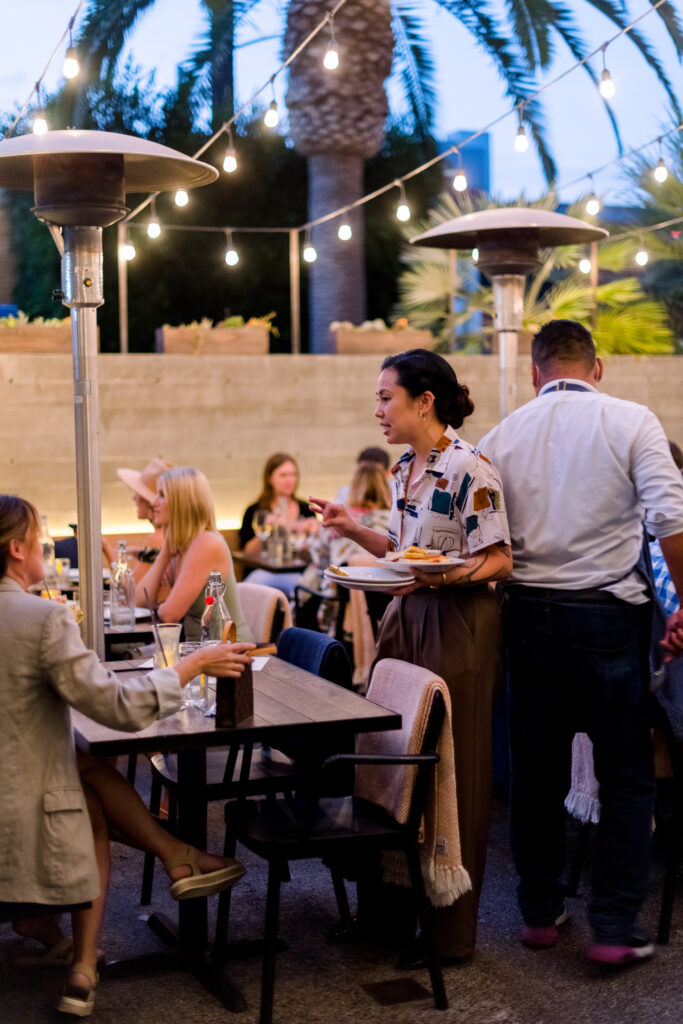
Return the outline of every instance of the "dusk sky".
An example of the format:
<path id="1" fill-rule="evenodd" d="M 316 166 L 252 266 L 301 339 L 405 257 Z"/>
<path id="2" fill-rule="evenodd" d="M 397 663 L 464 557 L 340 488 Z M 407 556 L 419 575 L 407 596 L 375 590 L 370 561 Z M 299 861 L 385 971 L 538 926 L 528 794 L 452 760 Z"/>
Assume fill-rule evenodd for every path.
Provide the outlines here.
<path id="1" fill-rule="evenodd" d="M 437 67 L 440 98 L 436 126 L 439 138 L 458 130 L 476 131 L 511 108 L 497 75 L 470 35 L 432 0 L 422 0 Z M 559 183 L 571 181 L 615 159 L 618 150 L 601 101 L 584 71 L 578 69 L 543 94 L 550 143 L 559 168 Z M 3 5 L 4 36 L 12 44 L 5 47 L 0 73 L 0 109 L 14 111 L 23 104 L 76 7 L 76 0 L 24 0 L 20 3 Z M 612 105 L 621 129 L 625 149 L 636 148 L 673 125 L 665 93 L 632 44 L 624 36 L 607 49 L 607 63 L 617 88 Z M 160 86 L 173 83 L 177 62 L 188 56 L 206 24 L 201 0 L 157 0 L 154 10 L 143 18 L 131 42 L 135 60 L 147 70 L 156 69 L 156 79 Z M 277 39 L 248 46 L 237 55 L 237 101 L 245 101 L 279 66 L 283 19 L 282 5 L 272 0 L 261 0 L 239 37 L 242 42 L 276 34 Z M 524 191 L 530 199 L 544 190 L 544 182 L 533 147 L 520 156 L 512 147 L 517 121 L 511 115 L 491 132 L 491 173 L 493 193 L 509 199 Z M 651 14 L 639 26 L 667 69 L 674 86 L 681 94 L 681 66 L 656 14 Z M 616 33 L 610 23 L 581 0 L 573 0 L 567 5 L 576 12 L 576 23 L 591 50 Z M 618 166 L 596 176 L 595 188 L 607 201 L 618 202 L 623 186 Z M 566 49 L 558 44 L 554 63 L 541 85 L 575 63 Z M 60 79 L 63 56 L 60 52 L 46 78 L 48 89 L 53 89 Z M 586 180 L 559 192 L 565 201 L 590 190 Z M 632 19 L 650 7 L 649 0 L 631 0 L 629 7 Z M 285 75 L 277 79 L 278 99 L 285 94 Z M 603 66 L 599 54 L 591 62 L 598 74 Z M 650 150 L 656 163 L 657 148 Z"/>

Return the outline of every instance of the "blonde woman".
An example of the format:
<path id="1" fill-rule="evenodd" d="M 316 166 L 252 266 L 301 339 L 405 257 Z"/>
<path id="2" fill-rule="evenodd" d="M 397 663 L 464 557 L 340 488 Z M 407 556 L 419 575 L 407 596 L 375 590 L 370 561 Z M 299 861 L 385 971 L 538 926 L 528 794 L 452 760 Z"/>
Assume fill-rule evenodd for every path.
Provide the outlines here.
<path id="1" fill-rule="evenodd" d="M 159 555 L 144 578 L 136 587 L 136 603 L 141 606 L 157 605 L 157 613 L 163 622 L 184 622 L 185 640 L 199 640 L 201 615 L 204 609 L 204 590 L 211 571 L 219 571 L 225 584 L 225 600 L 230 616 L 236 624 L 238 641 L 253 641 L 252 635 L 240 605 L 232 561 L 228 546 L 216 527 L 214 505 L 208 481 L 202 472 L 192 467 L 181 466 L 166 470 L 158 479 L 156 495 L 152 504 L 155 526 L 164 529 L 164 540 Z M 163 597 L 161 590 L 165 574 L 171 585 L 170 591 Z"/>

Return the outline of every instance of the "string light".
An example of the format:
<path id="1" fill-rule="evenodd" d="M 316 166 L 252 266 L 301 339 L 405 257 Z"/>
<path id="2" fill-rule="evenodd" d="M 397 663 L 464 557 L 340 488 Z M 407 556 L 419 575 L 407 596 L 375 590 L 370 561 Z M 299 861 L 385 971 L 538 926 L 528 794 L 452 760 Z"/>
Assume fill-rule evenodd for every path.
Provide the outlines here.
<path id="1" fill-rule="evenodd" d="M 514 142 L 514 147 L 517 152 L 522 153 L 527 151 L 529 142 L 528 139 L 523 121 L 523 109 L 524 105 L 522 103 L 518 110 L 519 123 L 517 133 Z"/>
<path id="2" fill-rule="evenodd" d="M 578 267 L 579 271 L 583 274 L 589 274 L 591 270 L 592 266 L 590 259 L 583 257 L 579 262 Z"/>
<path id="3" fill-rule="evenodd" d="M 238 166 L 236 152 L 231 129 L 229 127 L 227 131 L 228 138 L 228 142 L 223 163 L 223 168 L 225 172 L 231 174 L 235 172 Z"/>
<path id="4" fill-rule="evenodd" d="M 337 69 L 339 65 L 339 56 L 335 37 L 334 26 L 334 18 L 332 14 L 328 12 L 327 17 L 330 28 L 330 42 L 323 59 L 323 65 L 326 70 L 333 71 Z"/>
<path id="5" fill-rule="evenodd" d="M 468 186 L 466 174 L 464 168 L 463 168 L 459 150 L 455 150 L 458 156 L 458 165 L 452 182 L 454 190 L 458 192 L 462 192 L 466 190 Z"/>
<path id="6" fill-rule="evenodd" d="M 635 261 L 638 266 L 643 267 L 647 264 L 649 260 L 649 256 L 647 251 L 642 247 L 636 252 L 635 257 Z"/>
<path id="7" fill-rule="evenodd" d="M 479 249 L 475 247 L 475 248 L 472 249 L 471 256 L 474 263 L 477 263 L 479 259 Z"/>
<path id="8" fill-rule="evenodd" d="M 597 197 L 593 188 L 593 177 L 590 173 L 589 178 L 591 186 L 591 191 L 586 201 L 585 208 L 587 213 L 591 216 L 596 216 L 599 212 L 601 207 L 599 199 Z"/>
<path id="9" fill-rule="evenodd" d="M 603 68 L 599 85 L 599 91 L 601 95 L 605 100 L 609 100 L 613 98 L 615 94 L 615 86 L 609 71 L 606 66 L 606 55 L 607 43 L 602 45 Z"/>
<path id="10" fill-rule="evenodd" d="M 34 112 L 32 129 L 34 134 L 39 135 L 45 134 L 48 130 L 48 126 L 45 109 L 42 106 L 40 98 L 40 83 L 36 83 L 36 91 L 38 103 Z"/>
<path id="11" fill-rule="evenodd" d="M 660 136 L 658 140 L 659 144 L 659 158 L 657 164 L 652 173 L 655 180 L 660 184 L 667 180 L 668 174 L 668 169 L 663 158 L 662 149 L 662 139 Z"/>
<path id="12" fill-rule="evenodd" d="M 226 242 L 225 263 L 231 267 L 236 266 L 239 262 L 239 254 L 234 247 L 232 237 L 232 232 L 228 229 L 226 232 Z"/>
<path id="13" fill-rule="evenodd" d="M 352 235 L 352 230 L 351 226 L 347 223 L 342 223 L 339 227 L 337 234 L 339 239 L 343 241 L 347 241 L 351 239 Z"/>
<path id="14" fill-rule="evenodd" d="M 398 220 L 404 222 L 408 221 L 412 215 L 408 204 L 404 186 L 402 180 L 397 179 L 394 183 L 400 190 L 400 195 L 398 204 L 396 208 L 395 215 Z"/>
<path id="15" fill-rule="evenodd" d="M 189 197 L 187 191 L 180 189 L 175 194 L 174 198 L 175 204 L 179 207 L 184 207 L 188 205 L 189 201 Z"/>
<path id="16" fill-rule="evenodd" d="M 70 80 L 76 78 L 80 71 L 80 66 L 77 51 L 73 44 L 72 33 L 75 15 L 70 20 L 68 25 L 69 39 L 69 45 L 67 49 L 65 58 L 62 69 L 65 77 Z"/>
<path id="17" fill-rule="evenodd" d="M 303 259 L 308 263 L 312 263 L 316 261 L 317 257 L 317 252 L 311 241 L 309 232 L 307 231 L 305 235 L 303 253 Z"/>
<path id="18" fill-rule="evenodd" d="M 155 199 L 152 199 L 151 214 L 147 228 L 147 234 L 149 238 L 154 239 L 158 238 L 161 234 L 161 226 L 156 211 Z"/>
<path id="19" fill-rule="evenodd" d="M 264 122 L 267 127 L 273 129 L 277 127 L 279 123 L 279 114 L 274 91 L 273 79 L 272 76 L 270 80 L 272 95 L 272 100 L 264 116 Z"/>
<path id="20" fill-rule="evenodd" d="M 136 256 L 136 249 L 129 237 L 127 230 L 126 231 L 125 238 L 120 250 L 123 259 L 128 262 L 132 261 Z"/>

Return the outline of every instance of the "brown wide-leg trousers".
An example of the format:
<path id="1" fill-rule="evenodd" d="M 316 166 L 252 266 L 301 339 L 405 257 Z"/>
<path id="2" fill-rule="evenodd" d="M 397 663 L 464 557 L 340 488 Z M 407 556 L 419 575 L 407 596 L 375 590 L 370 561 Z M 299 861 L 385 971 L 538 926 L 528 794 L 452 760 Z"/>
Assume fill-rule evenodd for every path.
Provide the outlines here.
<path id="1" fill-rule="evenodd" d="M 449 587 L 420 590 L 404 597 L 394 597 L 383 618 L 378 638 L 376 659 L 397 658 L 429 669 L 445 679 L 451 696 L 459 823 L 463 863 L 472 879 L 472 890 L 450 906 L 433 910 L 437 949 L 443 955 L 463 957 L 472 953 L 475 947 L 478 908 L 485 867 L 492 780 L 491 718 L 494 693 L 502 678 L 502 628 L 499 602 L 492 590 L 485 585 L 476 587 Z"/>

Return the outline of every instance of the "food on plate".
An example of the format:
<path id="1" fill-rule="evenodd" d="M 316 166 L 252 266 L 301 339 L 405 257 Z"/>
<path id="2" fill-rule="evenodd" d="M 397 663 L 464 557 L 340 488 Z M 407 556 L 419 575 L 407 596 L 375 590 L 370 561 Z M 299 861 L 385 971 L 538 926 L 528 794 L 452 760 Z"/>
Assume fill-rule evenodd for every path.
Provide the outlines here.
<path id="1" fill-rule="evenodd" d="M 328 564 L 328 571 L 335 575 L 342 577 L 348 577 L 350 574 L 343 569 L 332 564 Z"/>
<path id="2" fill-rule="evenodd" d="M 386 553 L 385 560 L 389 562 L 402 560 L 415 561 L 424 561 L 434 563 L 446 563 L 450 561 L 448 556 L 436 550 L 423 548 L 415 545 L 413 545 L 402 551 L 395 551 Z"/>

